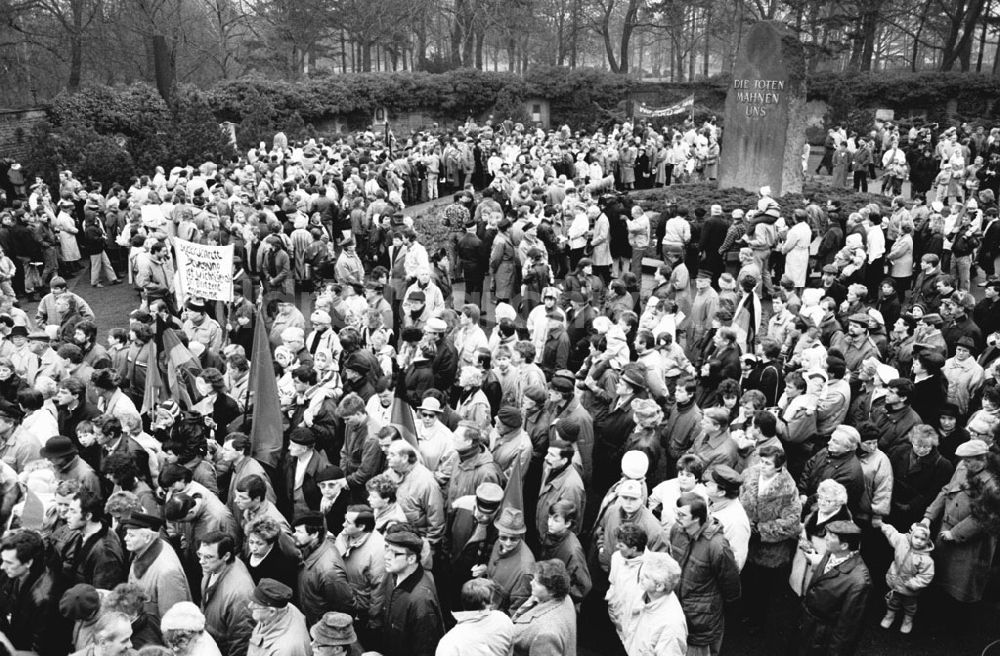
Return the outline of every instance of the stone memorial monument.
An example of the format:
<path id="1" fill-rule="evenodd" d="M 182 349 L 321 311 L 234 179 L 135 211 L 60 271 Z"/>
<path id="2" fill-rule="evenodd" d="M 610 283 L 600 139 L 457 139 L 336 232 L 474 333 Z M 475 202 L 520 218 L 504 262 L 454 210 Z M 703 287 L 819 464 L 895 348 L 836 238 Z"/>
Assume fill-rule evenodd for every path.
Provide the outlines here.
<path id="1" fill-rule="evenodd" d="M 719 180 L 719 188 L 740 188 L 757 192 L 761 186 L 770 185 L 774 197 L 801 191 L 803 178 L 802 154 L 805 141 L 806 67 L 802 44 L 782 23 L 775 21 L 761 21 L 751 27 L 740 45 L 726 102 Z"/>

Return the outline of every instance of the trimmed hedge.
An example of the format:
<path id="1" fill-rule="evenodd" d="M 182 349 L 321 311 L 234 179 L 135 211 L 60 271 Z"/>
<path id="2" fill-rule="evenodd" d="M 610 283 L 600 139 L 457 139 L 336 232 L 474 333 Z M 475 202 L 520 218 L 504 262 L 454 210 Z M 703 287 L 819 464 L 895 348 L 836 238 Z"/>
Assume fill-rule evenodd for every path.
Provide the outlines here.
<path id="1" fill-rule="evenodd" d="M 699 207 L 708 209 L 712 204 L 719 204 L 727 216 L 735 209 L 745 209 L 755 208 L 758 198 L 757 194 L 740 189 L 730 189 L 720 190 L 714 184 L 704 183 L 694 183 L 634 192 L 630 196 L 647 211 L 664 213 L 670 205 L 686 207 L 689 211 Z M 845 216 L 873 202 L 888 206 L 889 198 L 876 194 L 855 193 L 848 188 L 836 188 L 832 186 L 815 182 L 805 182 L 802 193 L 787 194 L 777 199 L 786 215 L 790 208 L 802 207 L 808 199 L 823 203 L 829 200 L 840 200 Z"/>

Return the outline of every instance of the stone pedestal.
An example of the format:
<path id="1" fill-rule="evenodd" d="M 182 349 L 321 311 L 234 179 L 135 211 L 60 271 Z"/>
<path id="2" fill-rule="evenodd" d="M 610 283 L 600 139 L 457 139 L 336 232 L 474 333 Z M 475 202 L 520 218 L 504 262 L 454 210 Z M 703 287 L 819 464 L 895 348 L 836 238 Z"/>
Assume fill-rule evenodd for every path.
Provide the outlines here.
<path id="1" fill-rule="evenodd" d="M 801 191 L 803 178 L 802 154 L 805 141 L 806 67 L 802 44 L 782 23 L 774 21 L 763 21 L 755 24 L 749 29 L 739 49 L 726 102 L 719 177 L 719 188 L 740 188 L 755 192 L 765 185 L 770 186 L 774 197 Z"/>

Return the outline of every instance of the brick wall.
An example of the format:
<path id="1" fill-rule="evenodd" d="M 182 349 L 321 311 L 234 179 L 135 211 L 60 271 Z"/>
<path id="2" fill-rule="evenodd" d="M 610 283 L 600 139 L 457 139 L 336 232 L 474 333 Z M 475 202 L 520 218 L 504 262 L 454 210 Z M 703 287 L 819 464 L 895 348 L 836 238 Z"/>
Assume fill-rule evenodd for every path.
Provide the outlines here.
<path id="1" fill-rule="evenodd" d="M 26 155 L 29 137 L 34 128 L 47 117 L 44 109 L 37 109 L 7 110 L 0 110 L 0 157 L 16 160 L 21 159 Z"/>

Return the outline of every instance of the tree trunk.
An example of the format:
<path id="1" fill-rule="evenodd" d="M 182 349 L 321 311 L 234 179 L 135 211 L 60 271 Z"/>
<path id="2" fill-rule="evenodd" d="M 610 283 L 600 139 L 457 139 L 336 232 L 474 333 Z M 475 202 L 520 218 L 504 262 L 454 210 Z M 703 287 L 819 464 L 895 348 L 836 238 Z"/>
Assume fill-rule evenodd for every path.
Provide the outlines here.
<path id="1" fill-rule="evenodd" d="M 465 12 L 465 0 L 455 0 L 455 13 L 452 26 L 451 35 L 451 55 L 452 65 L 457 67 L 462 65 L 461 56 L 462 54 L 461 49 L 464 36 L 462 23 Z"/>
<path id="2" fill-rule="evenodd" d="M 571 68 L 576 68 L 577 64 L 578 50 L 579 17 L 580 9 L 580 4 L 581 0 L 572 0 L 570 31 L 570 41 L 569 56 Z"/>
<path id="3" fill-rule="evenodd" d="M 710 27 L 712 19 L 712 14 L 711 7 L 705 8 L 705 25 L 703 51 L 703 68 L 702 73 L 704 78 L 708 79 L 709 75 L 710 43 Z"/>
<path id="4" fill-rule="evenodd" d="M 345 35 L 344 30 L 340 30 L 340 41 L 341 63 L 341 73 L 347 73 L 347 48 Z"/>
<path id="5" fill-rule="evenodd" d="M 867 8 L 862 17 L 862 23 L 861 27 L 862 31 L 862 46 L 858 70 L 867 72 L 872 70 L 872 62 L 879 19 L 879 10 L 878 3 L 874 0 L 868 0 Z"/>
<path id="6" fill-rule="evenodd" d="M 485 31 L 482 27 L 478 27 L 475 33 L 475 66 L 477 70 L 483 70 L 484 65 L 483 61 L 483 52 L 485 36 Z"/>
<path id="7" fill-rule="evenodd" d="M 976 72 L 978 73 L 982 72 L 982 68 L 987 35 L 987 29 L 991 13 L 992 3 L 988 2 L 984 10 L 981 32 L 976 65 Z"/>
<path id="8" fill-rule="evenodd" d="M 985 4 L 985 0 L 970 0 L 963 16 L 961 12 L 957 11 L 951 22 L 942 57 L 941 67 L 942 71 L 952 70 L 957 61 L 964 71 L 968 71 L 971 58 L 971 48 L 974 37 L 975 27 L 979 20 Z"/>
<path id="9" fill-rule="evenodd" d="M 920 39 L 925 26 L 930 5 L 930 3 L 925 3 L 922 9 L 916 32 L 914 38 L 912 53 L 911 68 L 912 72 L 916 72 L 918 67 L 918 57 L 920 50 Z"/>
<path id="10" fill-rule="evenodd" d="M 152 38 L 155 77 L 157 89 L 161 96 L 168 105 L 171 104 L 175 85 L 174 70 L 172 64 L 168 46 L 164 35 L 154 35 Z"/>
<path id="11" fill-rule="evenodd" d="M 516 68 L 516 39 L 511 35 L 507 40 L 506 46 L 508 62 L 508 72 L 514 72 Z"/>

